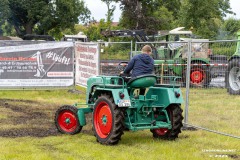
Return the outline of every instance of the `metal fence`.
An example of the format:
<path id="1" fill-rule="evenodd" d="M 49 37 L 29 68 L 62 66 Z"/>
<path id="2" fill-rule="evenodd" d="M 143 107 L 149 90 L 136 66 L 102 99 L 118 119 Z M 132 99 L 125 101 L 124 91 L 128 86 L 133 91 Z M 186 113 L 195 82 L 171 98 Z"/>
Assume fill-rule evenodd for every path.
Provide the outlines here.
<path id="1" fill-rule="evenodd" d="M 239 124 L 240 117 L 238 116 L 240 112 L 240 99 L 239 95 L 232 96 L 227 92 L 230 86 L 228 85 L 229 77 L 228 78 L 229 70 L 229 60 L 233 55 L 236 51 L 238 41 L 229 40 L 227 41 L 213 41 L 207 42 L 208 49 L 209 53 L 209 63 L 204 64 L 207 66 L 203 69 L 199 75 L 204 72 L 209 75 L 209 79 L 208 84 L 204 87 L 197 88 L 191 87 L 191 78 L 194 76 L 192 72 L 193 64 L 188 65 L 189 71 L 187 77 L 189 74 L 190 82 L 189 87 L 190 88 L 186 87 L 186 98 L 187 100 L 185 106 L 185 122 L 186 126 L 192 126 L 212 132 L 229 136 L 237 138 L 240 138 L 240 132 L 238 128 L 240 128 L 240 122 Z M 189 52 L 193 50 L 191 46 L 200 46 L 199 43 L 194 42 L 190 42 L 191 44 L 189 48 Z M 235 79 L 235 83 L 239 89 L 239 79 Z M 239 71 L 236 71 L 235 75 L 239 77 Z M 188 58 L 194 59 L 190 55 Z M 204 74 L 201 75 L 204 77 Z M 198 104 L 195 103 L 198 102 Z"/>
<path id="2" fill-rule="evenodd" d="M 185 99 L 185 103 L 183 104 L 184 110 L 184 120 L 185 128 L 192 127 L 198 128 L 225 135 L 237 138 L 240 138 L 240 122 L 239 124 L 240 117 L 238 116 L 240 112 L 240 95 L 232 96 L 228 94 L 229 86 L 225 85 L 229 78 L 226 78 L 229 72 L 228 68 L 228 61 L 236 51 L 238 40 L 218 41 L 196 41 L 190 40 L 187 42 L 151 42 L 146 43 L 140 42 L 135 45 L 135 52 L 139 51 L 138 47 L 147 44 L 154 46 L 157 51 L 158 55 L 157 59 L 155 59 L 155 74 L 162 76 L 177 76 L 182 77 L 180 81 Z M 237 68 L 233 74 L 236 74 L 234 81 L 236 87 L 239 87 L 239 68 Z M 159 83 L 169 83 L 161 79 Z"/>
<path id="3" fill-rule="evenodd" d="M 128 62 L 132 56 L 133 51 L 132 53 L 133 43 L 131 42 L 101 42 L 99 43 L 100 49 L 100 74 L 105 75 L 119 75 L 120 71 L 118 68 L 118 64 L 121 62 Z"/>
<path id="4" fill-rule="evenodd" d="M 180 83 L 182 87 L 182 91 L 185 99 L 183 106 L 184 110 L 184 123 L 186 128 L 190 126 L 238 138 L 240 138 L 240 122 L 239 113 L 240 115 L 240 95 L 233 96 L 228 93 L 230 87 L 240 87 L 239 80 L 240 82 L 240 62 L 238 61 L 239 66 L 232 70 L 228 70 L 229 60 L 236 51 L 238 40 L 224 41 L 195 41 L 190 39 L 189 41 L 175 42 L 140 42 L 136 43 L 128 42 L 99 42 L 100 60 L 100 75 L 118 75 L 120 71 L 118 69 L 118 63 L 122 61 L 129 61 L 131 57 L 140 52 L 142 46 L 146 44 L 151 44 L 153 48 L 153 55 L 155 59 L 155 74 L 160 77 L 169 76 L 178 76 L 179 78 L 178 83 Z M 158 78 L 159 83 L 169 83 L 168 79 L 162 78 Z M 225 79 L 232 81 L 233 85 L 226 85 Z M 232 78 L 227 77 L 225 76 L 232 72 Z"/>

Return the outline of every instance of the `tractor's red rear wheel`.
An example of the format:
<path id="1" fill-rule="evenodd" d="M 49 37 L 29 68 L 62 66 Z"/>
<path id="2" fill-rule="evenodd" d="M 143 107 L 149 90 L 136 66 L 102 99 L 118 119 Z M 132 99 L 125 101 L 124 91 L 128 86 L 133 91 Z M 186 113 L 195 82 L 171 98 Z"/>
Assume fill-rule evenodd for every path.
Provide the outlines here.
<path id="1" fill-rule="evenodd" d="M 201 66 L 204 64 L 200 64 L 197 66 L 191 66 L 190 75 L 190 87 L 205 87 L 209 86 L 209 85 L 211 81 L 211 77 L 210 68 L 206 66 Z M 183 81 L 186 85 L 186 77 L 187 69 L 185 69 L 182 76 L 183 77 Z"/>
<path id="2" fill-rule="evenodd" d="M 199 85 L 197 84 L 200 84 L 204 79 L 205 75 L 204 71 L 200 68 L 195 68 L 191 71 L 190 78 L 191 83 Z"/>
<path id="3" fill-rule="evenodd" d="M 55 118 L 55 124 L 58 130 L 62 133 L 71 134 L 75 134 L 80 132 L 82 128 L 82 126 L 80 126 L 79 121 L 77 114 L 78 109 L 76 107 L 68 105 L 64 105 L 56 111 Z"/>
<path id="4" fill-rule="evenodd" d="M 153 133 L 153 137 L 155 138 L 164 139 L 173 140 L 177 138 L 179 133 L 181 133 L 181 129 L 183 125 L 182 122 L 183 118 L 182 113 L 183 112 L 180 106 L 181 105 L 172 105 L 168 107 L 167 107 L 166 111 L 167 109 L 168 116 L 171 122 L 172 128 L 170 129 L 164 128 L 152 129 L 151 132 Z"/>
<path id="5" fill-rule="evenodd" d="M 168 129 L 166 128 L 158 128 L 160 129 L 155 129 L 154 131 L 157 135 L 162 136 L 164 136 L 168 131 Z"/>
<path id="6" fill-rule="evenodd" d="M 117 144 L 119 140 L 120 140 L 123 133 L 124 127 L 124 115 L 121 109 L 116 106 L 113 102 L 113 98 L 106 94 L 102 94 L 98 99 L 95 104 L 95 106 L 93 114 L 93 126 L 94 134 L 96 137 L 98 142 L 102 144 L 111 145 Z"/>
<path id="7" fill-rule="evenodd" d="M 206 66 L 193 66 L 192 68 L 191 66 L 190 77 L 190 86 L 193 87 L 205 87 L 209 86 L 209 85 L 211 81 L 211 77 L 210 68 Z"/>

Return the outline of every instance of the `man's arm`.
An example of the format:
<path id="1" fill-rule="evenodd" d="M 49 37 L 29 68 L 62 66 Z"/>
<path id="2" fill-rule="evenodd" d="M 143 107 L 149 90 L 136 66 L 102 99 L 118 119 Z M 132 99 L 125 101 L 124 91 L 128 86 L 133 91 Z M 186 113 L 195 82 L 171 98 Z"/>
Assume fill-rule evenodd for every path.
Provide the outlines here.
<path id="1" fill-rule="evenodd" d="M 134 56 L 128 64 L 124 71 L 124 73 L 129 74 L 133 68 L 135 61 L 135 59 Z"/>

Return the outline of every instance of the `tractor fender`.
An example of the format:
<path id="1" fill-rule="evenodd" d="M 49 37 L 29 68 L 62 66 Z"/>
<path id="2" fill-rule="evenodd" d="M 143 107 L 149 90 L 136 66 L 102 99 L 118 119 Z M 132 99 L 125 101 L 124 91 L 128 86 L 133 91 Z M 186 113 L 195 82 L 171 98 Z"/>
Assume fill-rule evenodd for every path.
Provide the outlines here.
<path id="1" fill-rule="evenodd" d="M 95 90 L 93 97 L 99 97 L 102 93 L 106 93 L 110 95 L 113 99 L 115 104 L 119 107 L 129 107 L 131 106 L 130 97 L 128 93 L 128 90 L 125 88 L 113 88 L 115 89 L 111 88 L 96 88 L 96 92 Z M 124 95 L 121 99 L 120 94 L 124 94 Z"/>
<path id="2" fill-rule="evenodd" d="M 227 61 L 229 62 L 234 59 L 240 59 L 240 55 L 234 55 Z"/>
<path id="3" fill-rule="evenodd" d="M 179 104 L 183 103 L 183 99 L 182 94 L 180 88 L 166 87 L 162 86 L 164 87 L 150 87 L 146 95 L 146 96 L 148 99 L 151 95 L 156 94 L 158 95 L 157 101 L 154 102 L 154 105 L 157 106 L 162 106 L 166 107 L 172 104 Z M 179 94 L 178 96 L 175 94 Z"/>
<path id="4" fill-rule="evenodd" d="M 191 63 L 198 63 L 199 64 L 200 63 L 205 64 L 209 64 L 210 62 L 210 60 L 209 59 L 201 58 L 192 58 L 191 61 Z"/>

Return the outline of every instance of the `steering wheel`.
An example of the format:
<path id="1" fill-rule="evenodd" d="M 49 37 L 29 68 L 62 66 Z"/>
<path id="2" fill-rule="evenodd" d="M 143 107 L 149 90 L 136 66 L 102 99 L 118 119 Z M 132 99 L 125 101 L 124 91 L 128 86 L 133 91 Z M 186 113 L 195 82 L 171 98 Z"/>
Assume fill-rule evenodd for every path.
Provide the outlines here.
<path id="1" fill-rule="evenodd" d="M 118 65 L 117 67 L 119 71 L 124 71 L 124 70 L 128 64 L 128 62 L 126 61 L 121 61 Z"/>
<path id="2" fill-rule="evenodd" d="M 118 64 L 118 68 L 120 72 L 123 72 L 127 65 L 128 65 L 128 61 L 123 61 Z M 120 75 L 119 76 L 123 78 L 125 82 L 128 82 L 131 78 L 130 74 L 120 73 Z"/>

